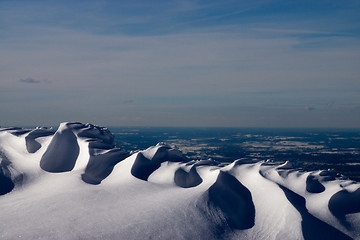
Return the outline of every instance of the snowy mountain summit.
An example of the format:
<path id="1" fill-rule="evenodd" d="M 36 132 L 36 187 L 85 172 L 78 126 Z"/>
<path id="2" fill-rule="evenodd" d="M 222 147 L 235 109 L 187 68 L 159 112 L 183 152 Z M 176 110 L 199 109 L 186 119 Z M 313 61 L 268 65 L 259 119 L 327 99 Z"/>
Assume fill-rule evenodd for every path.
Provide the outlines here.
<path id="1" fill-rule="evenodd" d="M 210 160 L 192 160 L 183 155 L 181 151 L 164 143 L 130 153 L 115 145 L 113 135 L 108 129 L 90 124 L 69 122 L 61 123 L 57 131 L 39 127 L 35 129 L 9 128 L 0 128 L 0 239 L 208 239 L 360 239 L 360 183 L 343 178 L 329 171 L 304 172 L 292 168 L 290 163 L 279 164 L 253 160 L 236 160 L 230 164 L 223 164 Z"/>

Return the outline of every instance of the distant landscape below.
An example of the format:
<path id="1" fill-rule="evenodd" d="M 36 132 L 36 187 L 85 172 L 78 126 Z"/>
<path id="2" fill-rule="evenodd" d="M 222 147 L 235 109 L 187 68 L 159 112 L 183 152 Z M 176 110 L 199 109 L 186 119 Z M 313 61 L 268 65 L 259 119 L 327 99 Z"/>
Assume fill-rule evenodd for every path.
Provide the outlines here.
<path id="1" fill-rule="evenodd" d="M 308 129 L 242 128 L 198 128 L 158 127 L 113 127 L 109 129 L 115 136 L 116 143 L 122 148 L 130 151 L 134 150 L 145 149 L 160 142 L 164 142 L 168 144 L 177 146 L 187 157 L 194 159 L 212 159 L 221 162 L 231 162 L 237 159 L 246 159 L 269 160 L 277 163 L 286 161 L 290 161 L 294 168 L 303 169 L 307 171 L 326 169 L 340 173 L 356 181 L 360 181 L 360 129 Z"/>

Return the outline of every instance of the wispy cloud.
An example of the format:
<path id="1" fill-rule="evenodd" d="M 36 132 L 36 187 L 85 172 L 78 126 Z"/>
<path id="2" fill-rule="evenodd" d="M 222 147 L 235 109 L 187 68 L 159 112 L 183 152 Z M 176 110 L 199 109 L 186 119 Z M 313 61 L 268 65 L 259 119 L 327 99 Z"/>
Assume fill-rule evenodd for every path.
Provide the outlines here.
<path id="1" fill-rule="evenodd" d="M 51 81 L 47 79 L 37 79 L 29 77 L 21 79 L 20 78 L 19 82 L 29 84 L 47 84 L 51 83 Z"/>
<path id="2" fill-rule="evenodd" d="M 130 99 L 129 100 L 125 100 L 124 99 L 123 104 L 132 104 L 136 101 Z"/>
<path id="3" fill-rule="evenodd" d="M 308 111 L 312 111 L 316 109 L 315 108 L 311 106 L 306 106 L 305 105 L 304 110 Z"/>
<path id="4" fill-rule="evenodd" d="M 37 84 L 41 82 L 42 81 L 32 78 L 28 78 L 30 77 L 23 79 L 18 80 L 20 81 L 20 82 L 32 84 Z"/>
<path id="5" fill-rule="evenodd" d="M 300 29 L 289 29 L 271 28 L 255 28 L 254 30 L 258 32 L 271 33 L 287 34 L 306 35 L 334 35 L 334 33 L 323 31 L 308 30 Z"/>

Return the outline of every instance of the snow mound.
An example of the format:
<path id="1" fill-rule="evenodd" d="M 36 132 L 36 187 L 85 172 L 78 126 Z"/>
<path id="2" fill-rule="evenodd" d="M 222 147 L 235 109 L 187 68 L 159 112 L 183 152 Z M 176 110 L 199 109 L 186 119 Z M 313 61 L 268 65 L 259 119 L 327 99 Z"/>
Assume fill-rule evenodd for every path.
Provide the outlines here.
<path id="1" fill-rule="evenodd" d="M 123 150 L 114 144 L 114 137 L 108 129 L 90 124 L 75 122 L 65 122 L 55 131 L 45 128 L 28 129 L 14 128 L 0 128 L 0 204 L 2 208 L 0 215 L 0 239 L 13 239 L 21 237 L 27 239 L 218 239 L 360 239 L 360 184 L 328 171 L 303 172 L 292 168 L 291 163 L 277 164 L 249 159 L 237 160 L 230 164 L 223 164 L 210 160 L 199 161 L 188 159 L 179 150 L 164 143 L 131 153 Z"/>

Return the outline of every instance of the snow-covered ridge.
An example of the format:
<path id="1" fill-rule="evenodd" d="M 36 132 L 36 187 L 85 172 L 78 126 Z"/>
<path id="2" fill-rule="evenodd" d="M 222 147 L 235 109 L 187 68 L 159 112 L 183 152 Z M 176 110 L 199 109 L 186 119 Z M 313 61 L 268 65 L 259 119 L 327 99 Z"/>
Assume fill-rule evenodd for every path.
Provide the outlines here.
<path id="1" fill-rule="evenodd" d="M 187 158 L 177 149 L 163 143 L 132 153 L 126 152 L 114 144 L 114 137 L 108 129 L 90 124 L 68 122 L 60 124 L 57 131 L 45 128 L 38 128 L 30 130 L 17 128 L 0 128 L 0 205 L 2 209 L 0 215 L 0 239 L 14 239 L 21 236 L 27 239 L 153 239 L 317 239 L 360 239 L 360 184 L 327 171 L 305 172 L 293 169 L 288 162 L 280 165 L 256 160 L 237 160 L 227 166 L 211 160 L 196 161 Z"/>

